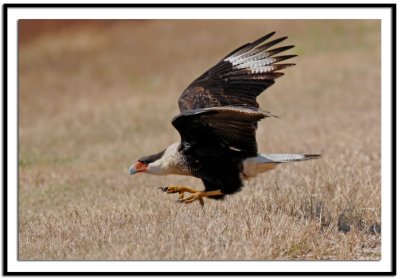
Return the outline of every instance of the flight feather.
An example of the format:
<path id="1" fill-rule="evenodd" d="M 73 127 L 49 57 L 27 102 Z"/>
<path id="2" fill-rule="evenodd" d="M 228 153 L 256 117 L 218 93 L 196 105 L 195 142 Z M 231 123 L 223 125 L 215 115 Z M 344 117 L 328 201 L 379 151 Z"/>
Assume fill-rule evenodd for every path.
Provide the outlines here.
<path id="1" fill-rule="evenodd" d="M 256 100 L 257 96 L 270 86 L 274 84 L 275 79 L 283 75 L 282 70 L 296 64 L 290 63 L 278 63 L 292 58 L 297 55 L 276 55 L 290 49 L 294 46 L 292 45 L 278 47 L 274 47 L 288 37 L 279 38 L 271 41 L 269 40 L 276 32 L 272 32 L 250 43 L 243 45 L 226 56 L 214 66 L 207 71 L 189 85 L 180 96 L 178 103 L 181 112 L 204 108 L 227 106 L 237 106 L 246 107 L 254 109 L 259 107 Z"/>

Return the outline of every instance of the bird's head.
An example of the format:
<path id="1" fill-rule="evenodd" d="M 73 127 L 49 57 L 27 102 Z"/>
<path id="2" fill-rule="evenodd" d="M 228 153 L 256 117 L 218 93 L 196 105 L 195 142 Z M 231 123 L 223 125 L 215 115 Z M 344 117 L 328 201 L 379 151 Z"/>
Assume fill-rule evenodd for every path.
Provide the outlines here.
<path id="1" fill-rule="evenodd" d="M 141 157 L 143 158 L 138 159 L 138 161 L 129 167 L 129 173 L 132 175 L 138 173 L 144 173 L 159 174 L 160 171 L 159 171 L 161 163 L 161 158 L 163 157 L 165 150 L 163 151 L 152 155 Z"/>
<path id="2" fill-rule="evenodd" d="M 129 171 L 131 175 L 142 172 L 146 172 L 148 168 L 148 163 L 138 160 L 136 163 L 129 167 Z"/>

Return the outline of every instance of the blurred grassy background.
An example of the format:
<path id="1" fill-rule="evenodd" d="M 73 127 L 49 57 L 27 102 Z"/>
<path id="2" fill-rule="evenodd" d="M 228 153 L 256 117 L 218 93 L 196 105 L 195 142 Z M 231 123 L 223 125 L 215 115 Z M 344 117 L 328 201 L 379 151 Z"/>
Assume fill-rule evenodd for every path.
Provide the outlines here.
<path id="1" fill-rule="evenodd" d="M 104 21 L 20 20 L 19 29 L 19 259 L 33 259 L 380 259 L 380 254 L 380 133 L 380 20 L 110 20 Z M 204 212 L 196 204 L 184 206 L 174 203 L 175 196 L 167 196 L 157 191 L 157 187 L 179 183 L 201 188 L 201 180 L 185 177 L 129 176 L 127 169 L 139 156 L 156 153 L 180 138 L 169 122 L 178 112 L 177 99 L 187 85 L 232 50 L 271 31 L 277 31 L 277 36 L 290 36 L 283 44 L 295 44 L 295 67 L 285 70 L 285 74 L 258 99 L 262 108 L 280 116 L 260 122 L 257 136 L 260 151 L 267 153 L 324 153 L 324 158 L 317 161 L 288 165 L 255 179 L 239 193 L 222 201 L 207 201 Z"/>

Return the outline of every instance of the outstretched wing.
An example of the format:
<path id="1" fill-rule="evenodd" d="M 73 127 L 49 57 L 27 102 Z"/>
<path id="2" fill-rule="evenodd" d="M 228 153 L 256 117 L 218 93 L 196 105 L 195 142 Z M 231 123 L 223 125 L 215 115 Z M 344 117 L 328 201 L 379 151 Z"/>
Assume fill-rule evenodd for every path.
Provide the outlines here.
<path id="1" fill-rule="evenodd" d="M 175 117 L 172 121 L 173 126 L 177 129 L 181 137 L 181 144 L 182 148 L 193 148 L 196 152 L 205 154 L 197 154 L 198 157 L 204 156 L 217 155 L 215 152 L 221 152 L 221 155 L 227 153 L 240 154 L 240 157 L 257 156 L 257 144 L 255 135 L 257 127 L 257 122 L 263 118 L 273 116 L 266 112 L 246 108 L 225 106 L 227 107 L 218 107 L 198 109 L 185 112 Z"/>
<path id="2" fill-rule="evenodd" d="M 183 92 L 178 101 L 179 108 L 181 112 L 204 108 L 226 106 L 239 106 L 253 108 L 258 108 L 259 106 L 256 100 L 257 96 L 274 83 L 275 79 L 283 75 L 283 73 L 279 71 L 295 64 L 291 63 L 287 63 L 275 64 L 293 57 L 297 55 L 286 55 L 274 56 L 295 46 L 291 45 L 271 49 L 272 47 L 286 39 L 287 37 L 280 38 L 270 41 L 266 41 L 276 33 L 272 32 L 251 43 L 246 44 L 235 50 L 225 57 L 218 63 L 190 84 L 188 88 Z"/>

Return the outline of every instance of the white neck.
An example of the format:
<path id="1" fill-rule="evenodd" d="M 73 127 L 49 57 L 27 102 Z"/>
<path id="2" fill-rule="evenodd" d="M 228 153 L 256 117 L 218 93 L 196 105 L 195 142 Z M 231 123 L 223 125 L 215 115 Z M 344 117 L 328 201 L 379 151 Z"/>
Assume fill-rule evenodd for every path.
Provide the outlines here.
<path id="1" fill-rule="evenodd" d="M 178 148 L 180 143 L 174 143 L 168 147 L 161 158 L 153 162 L 148 165 L 146 173 L 157 175 L 179 174 L 183 174 L 183 173 L 179 166 L 181 165 L 181 155 L 178 151 Z"/>

